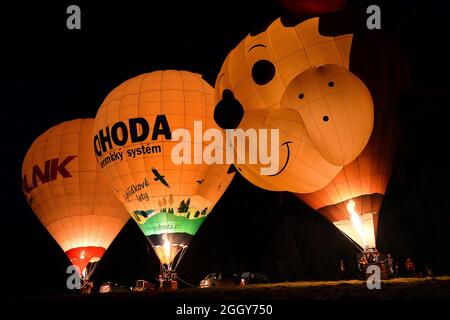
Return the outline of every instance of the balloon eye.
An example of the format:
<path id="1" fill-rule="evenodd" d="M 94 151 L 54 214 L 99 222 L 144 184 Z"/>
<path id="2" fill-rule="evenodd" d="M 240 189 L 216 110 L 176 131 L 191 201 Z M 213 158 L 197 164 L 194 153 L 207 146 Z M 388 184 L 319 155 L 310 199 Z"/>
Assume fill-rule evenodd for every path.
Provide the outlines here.
<path id="1" fill-rule="evenodd" d="M 304 98 L 304 94 L 302 93 L 300 93 L 298 97 L 300 98 L 298 99 L 303 99 Z"/>
<path id="2" fill-rule="evenodd" d="M 275 67 L 273 63 L 267 60 L 260 60 L 255 63 L 252 68 L 252 76 L 255 83 L 259 85 L 263 85 L 268 83 L 274 78 L 275 72 Z"/>
<path id="3" fill-rule="evenodd" d="M 325 122 L 329 121 L 329 117 L 325 115 L 324 117 L 323 115 L 323 121 Z"/>
<path id="4" fill-rule="evenodd" d="M 218 102 L 214 110 L 214 119 L 219 126 L 224 129 L 232 129 L 237 128 L 243 117 L 244 111 L 243 107 L 237 99 L 236 100 L 233 93 L 230 89 L 225 89 L 222 93 L 222 100 Z"/>
<path id="5" fill-rule="evenodd" d="M 330 81 L 328 84 L 329 87 L 334 87 L 335 83 L 334 85 L 334 82 Z"/>

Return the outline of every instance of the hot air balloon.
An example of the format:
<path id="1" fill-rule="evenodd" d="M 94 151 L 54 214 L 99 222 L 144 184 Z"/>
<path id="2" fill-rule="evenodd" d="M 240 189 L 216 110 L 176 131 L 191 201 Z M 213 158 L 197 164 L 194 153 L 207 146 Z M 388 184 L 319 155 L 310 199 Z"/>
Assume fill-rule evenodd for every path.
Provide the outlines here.
<path id="1" fill-rule="evenodd" d="M 373 135 L 360 156 L 341 170 L 331 183 L 321 190 L 307 194 L 296 194 L 300 199 L 325 217 L 354 242 L 364 249 L 376 248 L 376 238 L 378 222 L 378 215 L 391 174 L 395 147 L 395 137 L 392 136 L 395 131 L 394 116 L 386 117 L 389 112 L 381 106 L 375 111 L 376 119 Z"/>
<path id="2" fill-rule="evenodd" d="M 99 168 L 92 149 L 92 135 L 94 119 L 78 119 L 65 122 L 53 127 L 40 136 L 33 142 L 24 159 L 22 168 L 23 190 L 27 200 L 37 217 L 70 259 L 71 263 L 78 268 L 82 279 L 88 281 L 96 265 L 129 218 L 128 214 L 123 206 L 117 199 Z"/>
<path id="3" fill-rule="evenodd" d="M 204 128 L 217 128 L 213 120 L 214 100 L 214 90 L 197 74 L 184 71 L 167 70 L 143 74 L 126 81 L 114 89 L 106 98 L 100 107 L 95 118 L 94 147 L 98 161 L 116 193 L 149 241 L 160 261 L 165 275 L 173 274 L 193 237 L 231 181 L 233 174 L 226 173 L 230 165 L 205 163 L 195 151 L 202 150 L 208 143 L 198 140 L 191 141 L 175 139 L 176 133 L 181 131 L 193 137 L 196 135 L 195 128 L 199 123 Z M 174 152 L 178 154 L 180 150 L 180 145 L 193 151 L 183 155 L 189 161 L 180 162 L 172 157 Z"/>
<path id="4" fill-rule="evenodd" d="M 249 181 L 259 187 L 270 190 L 309 193 L 322 189 L 330 183 L 345 165 L 350 163 L 361 153 L 370 137 L 373 125 L 373 104 L 371 94 L 363 82 L 348 70 L 352 35 L 347 34 L 334 37 L 322 36 L 319 32 L 319 18 L 312 18 L 293 26 L 286 26 L 281 19 L 277 19 L 262 33 L 248 36 L 229 53 L 216 80 L 216 99 L 217 103 L 214 114 L 216 122 L 224 129 L 237 128 L 243 129 L 258 128 L 279 129 L 279 141 L 268 141 L 279 146 L 280 154 L 279 168 L 274 174 L 266 175 L 260 174 L 261 165 L 237 164 L 238 171 Z"/>
<path id="5" fill-rule="evenodd" d="M 372 134 L 366 146 L 360 155 L 353 161 L 345 166 L 327 186 L 313 193 L 297 194 L 298 197 L 329 220 L 355 244 L 361 249 L 369 248 L 376 248 L 379 214 L 393 168 L 394 153 L 401 137 L 402 127 L 398 110 L 409 87 L 409 71 L 406 59 L 402 50 L 398 43 L 392 35 L 374 34 L 369 29 L 352 48 L 352 69 L 367 85 L 373 93 L 374 107 L 374 124 Z M 361 28 L 366 29 L 364 24 Z"/>

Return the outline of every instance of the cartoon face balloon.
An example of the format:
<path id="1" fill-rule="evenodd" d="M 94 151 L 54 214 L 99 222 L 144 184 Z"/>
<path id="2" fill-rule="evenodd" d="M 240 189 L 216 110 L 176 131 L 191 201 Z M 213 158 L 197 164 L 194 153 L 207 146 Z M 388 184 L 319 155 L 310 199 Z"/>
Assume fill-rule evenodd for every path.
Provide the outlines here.
<path id="1" fill-rule="evenodd" d="M 269 190 L 285 190 L 301 193 L 312 192 L 323 188 L 336 176 L 343 166 L 355 159 L 364 148 L 371 134 L 373 123 L 373 105 L 370 93 L 362 81 L 348 70 L 352 35 L 344 35 L 336 37 L 327 37 L 320 35 L 318 28 L 319 18 L 313 18 L 305 21 L 294 27 L 285 27 L 279 19 L 273 22 L 266 31 L 254 36 L 249 35 L 227 56 L 216 81 L 216 106 L 213 117 L 222 128 L 240 128 L 244 130 L 254 128 L 279 129 L 279 141 L 269 141 L 279 147 L 279 167 L 276 173 L 271 175 L 261 175 L 261 165 L 238 164 L 237 166 L 242 175 L 256 185 Z"/>

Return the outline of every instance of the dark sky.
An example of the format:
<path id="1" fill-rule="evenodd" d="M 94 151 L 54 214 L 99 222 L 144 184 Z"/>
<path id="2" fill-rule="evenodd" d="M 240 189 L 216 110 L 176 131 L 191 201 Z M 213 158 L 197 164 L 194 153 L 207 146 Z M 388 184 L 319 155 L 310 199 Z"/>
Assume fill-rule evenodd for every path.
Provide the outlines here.
<path id="1" fill-rule="evenodd" d="M 51 5 L 41 1 L 2 5 L 1 31 L 1 180 L 3 212 L 1 223 L 1 273 L 12 290 L 9 294 L 37 295 L 64 292 L 67 261 L 64 254 L 35 217 L 22 196 L 20 175 L 23 156 L 35 138 L 49 128 L 63 121 L 85 117 L 94 117 L 97 109 L 110 90 L 125 80 L 142 73 L 162 69 L 181 69 L 201 73 L 212 85 L 226 54 L 251 31 L 264 25 L 284 13 L 276 1 L 144 1 L 123 1 L 60 1 Z M 406 125 L 403 143 L 398 147 L 394 171 L 381 212 L 378 243 L 382 251 L 391 252 L 400 259 L 412 256 L 421 268 L 430 263 L 437 273 L 450 273 L 450 171 L 448 157 L 448 131 L 450 70 L 448 59 L 448 4 L 437 1 L 349 1 L 355 7 L 376 3 L 381 5 L 384 31 L 394 35 L 407 56 L 411 74 L 411 84 L 407 107 L 402 109 L 400 119 Z M 290 280 L 306 278 L 327 279 L 336 276 L 339 258 L 343 257 L 349 265 L 355 263 L 356 249 L 324 219 L 290 194 L 269 192 L 254 187 L 237 176 L 193 241 L 179 269 L 182 278 L 195 283 L 208 272 L 219 271 L 253 270 L 265 272 L 274 280 Z M 140 231 L 133 223 L 129 223 L 110 247 L 94 277 L 95 281 L 115 280 L 129 284 L 139 278 L 152 278 L 158 274 L 158 263 Z M 301 264 L 293 264 L 280 250 L 280 234 L 293 234 L 299 246 Z M 67 6 L 74 3 L 80 5 L 82 12 L 82 31 L 70 31 L 65 28 Z"/>

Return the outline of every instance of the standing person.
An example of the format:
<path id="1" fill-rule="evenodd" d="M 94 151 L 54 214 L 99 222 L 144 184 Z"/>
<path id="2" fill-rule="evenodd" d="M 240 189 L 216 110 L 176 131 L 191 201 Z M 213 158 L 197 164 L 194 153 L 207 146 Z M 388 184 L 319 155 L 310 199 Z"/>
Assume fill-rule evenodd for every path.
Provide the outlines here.
<path id="1" fill-rule="evenodd" d="M 425 269 L 426 273 L 426 276 L 429 277 L 433 277 L 433 275 L 431 267 L 428 265 L 427 265 Z"/>
<path id="2" fill-rule="evenodd" d="M 359 260 L 358 264 L 360 275 L 359 275 L 361 280 L 365 280 L 366 278 L 366 269 L 368 262 L 366 258 L 365 254 L 362 254 Z"/>
<path id="3" fill-rule="evenodd" d="M 340 280 L 344 280 L 345 279 L 346 269 L 345 264 L 343 259 L 340 259 L 339 271 L 340 279 Z"/>
<path id="4" fill-rule="evenodd" d="M 405 265 L 406 272 L 408 277 L 414 277 L 415 275 L 415 265 L 411 258 L 408 257 L 406 260 Z"/>
<path id="5" fill-rule="evenodd" d="M 399 264 L 396 260 L 395 265 L 395 270 L 394 275 L 397 279 L 400 275 L 400 273 Z"/>
<path id="6" fill-rule="evenodd" d="M 376 248 L 373 252 L 373 262 L 377 264 L 379 261 L 380 255 L 378 250 Z"/>
<path id="7" fill-rule="evenodd" d="M 394 277 L 395 275 L 395 271 L 394 260 L 391 255 L 392 254 L 388 253 L 386 262 L 387 261 L 390 277 Z"/>
<path id="8" fill-rule="evenodd" d="M 368 255 L 367 260 L 368 264 L 372 264 L 374 261 L 374 257 L 372 253 L 373 252 L 368 252 Z"/>

